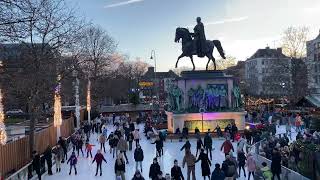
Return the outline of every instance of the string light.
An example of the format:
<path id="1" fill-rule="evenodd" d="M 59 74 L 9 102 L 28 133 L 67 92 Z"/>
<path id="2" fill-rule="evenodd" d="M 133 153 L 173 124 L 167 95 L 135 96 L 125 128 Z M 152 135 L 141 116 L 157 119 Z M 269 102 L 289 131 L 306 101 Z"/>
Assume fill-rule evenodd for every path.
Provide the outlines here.
<path id="1" fill-rule="evenodd" d="M 90 112 L 91 108 L 91 82 L 92 81 L 88 80 L 88 84 L 87 87 L 88 85 L 87 90 L 87 111 Z"/>
<path id="2" fill-rule="evenodd" d="M 55 87 L 54 102 L 54 126 L 57 127 L 62 125 L 62 121 L 61 108 L 61 95 L 60 97 L 61 83 L 59 81 L 60 81 L 61 77 L 59 75 L 58 77 L 58 82 L 59 82 L 58 84 L 56 88 Z"/>
<path id="3" fill-rule="evenodd" d="M 3 105 L 2 102 L 2 92 L 0 88 L 0 143 L 3 145 L 5 145 L 7 140 L 6 128 L 4 122 L 5 118 Z"/>

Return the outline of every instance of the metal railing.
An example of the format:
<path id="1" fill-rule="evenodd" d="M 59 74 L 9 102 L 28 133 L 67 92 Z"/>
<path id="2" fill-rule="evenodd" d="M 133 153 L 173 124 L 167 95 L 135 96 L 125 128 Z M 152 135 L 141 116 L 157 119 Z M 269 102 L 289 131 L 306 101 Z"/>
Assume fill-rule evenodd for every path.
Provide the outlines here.
<path id="1" fill-rule="evenodd" d="M 271 163 L 272 161 L 264 157 L 259 154 L 259 149 L 262 144 L 263 143 L 267 140 L 265 139 L 262 140 L 252 145 L 251 146 L 249 149 L 253 156 L 256 161 L 256 164 L 260 167 L 263 162 L 266 162 L 269 168 L 270 166 L 271 168 Z M 290 169 L 282 165 L 281 166 L 281 174 L 280 176 L 281 180 L 310 180 L 310 179 L 302 175 L 297 172 Z M 280 136 L 283 134 L 278 134 L 272 137 L 278 136 Z"/>

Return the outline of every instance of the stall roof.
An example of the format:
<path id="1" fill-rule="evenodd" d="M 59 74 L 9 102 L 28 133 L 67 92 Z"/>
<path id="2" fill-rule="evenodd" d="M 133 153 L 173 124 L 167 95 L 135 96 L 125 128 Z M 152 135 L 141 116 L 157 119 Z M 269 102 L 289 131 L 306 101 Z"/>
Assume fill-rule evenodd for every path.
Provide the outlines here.
<path id="1" fill-rule="evenodd" d="M 296 105 L 306 107 L 313 107 L 320 108 L 320 94 L 312 94 L 307 96 L 306 96 L 299 101 L 298 101 Z"/>

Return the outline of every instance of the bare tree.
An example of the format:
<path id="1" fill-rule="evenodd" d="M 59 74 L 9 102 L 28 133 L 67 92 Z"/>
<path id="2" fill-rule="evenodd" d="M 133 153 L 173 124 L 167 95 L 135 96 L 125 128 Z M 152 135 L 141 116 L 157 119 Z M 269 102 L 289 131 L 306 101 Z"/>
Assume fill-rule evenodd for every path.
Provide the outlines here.
<path id="1" fill-rule="evenodd" d="M 226 59 L 218 59 L 215 61 L 216 63 L 217 70 L 223 70 L 229 68 L 227 67 L 235 66 L 236 64 L 236 58 L 231 56 L 227 56 Z M 209 67 L 209 69 L 212 69 L 210 70 L 214 69 L 213 64 L 212 62 Z"/>
<path id="2" fill-rule="evenodd" d="M 6 41 L 19 44 L 19 50 L 23 52 L 21 57 L 24 57 L 20 63 L 19 72 L 12 72 L 8 78 L 19 78 L 18 82 L 12 84 L 13 88 L 19 90 L 18 94 L 23 94 L 28 105 L 28 109 L 30 116 L 30 154 L 34 148 L 34 132 L 36 123 L 40 119 L 43 112 L 43 104 L 52 104 L 52 96 L 56 82 L 56 78 L 57 74 L 65 73 L 66 70 L 71 71 L 70 68 L 62 67 L 61 56 L 69 45 L 76 42 L 75 34 L 85 26 L 75 14 L 74 10 L 69 8 L 66 4 L 65 0 L 17 0 L 15 6 L 20 7 L 12 11 L 10 6 L 2 8 L 9 12 L 12 19 L 17 19 L 27 17 L 28 21 L 20 21 L 17 23 L 8 23 L 1 26 L 4 31 L 0 31 L 0 37 Z"/>
<path id="3" fill-rule="evenodd" d="M 300 58 L 305 57 L 306 53 L 306 43 L 309 33 L 309 28 L 304 26 L 300 27 L 292 27 L 292 26 L 288 28 L 283 32 L 282 43 L 281 42 L 283 50 L 283 51 L 286 56 L 293 58 Z"/>

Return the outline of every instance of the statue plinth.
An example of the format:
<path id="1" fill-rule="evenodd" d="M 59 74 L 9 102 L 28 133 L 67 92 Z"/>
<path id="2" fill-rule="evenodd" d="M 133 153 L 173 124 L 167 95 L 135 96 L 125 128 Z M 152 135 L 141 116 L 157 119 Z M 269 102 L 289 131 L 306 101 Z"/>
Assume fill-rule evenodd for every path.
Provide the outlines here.
<path id="1" fill-rule="evenodd" d="M 205 127 L 213 130 L 218 123 L 222 129 L 229 123 L 235 122 L 240 130 L 244 130 L 244 112 L 241 108 L 241 95 L 238 86 L 234 84 L 234 80 L 232 76 L 226 74 L 222 71 L 183 71 L 180 77 L 167 84 L 168 101 L 171 108 L 167 113 L 168 117 L 168 127 L 169 131 L 174 130 L 178 127 L 182 128 L 187 125 L 191 132 L 199 123 L 203 125 L 206 120 Z M 200 131 L 205 131 L 208 129 L 202 129 L 199 126 Z"/>

